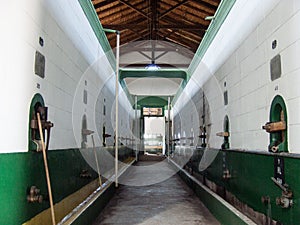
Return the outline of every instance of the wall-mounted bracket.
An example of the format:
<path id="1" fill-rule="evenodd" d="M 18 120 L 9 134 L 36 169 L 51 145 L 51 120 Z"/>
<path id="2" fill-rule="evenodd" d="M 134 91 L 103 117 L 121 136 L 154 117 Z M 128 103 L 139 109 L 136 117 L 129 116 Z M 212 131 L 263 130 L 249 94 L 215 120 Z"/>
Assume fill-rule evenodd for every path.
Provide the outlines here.
<path id="1" fill-rule="evenodd" d="M 282 131 L 286 130 L 286 125 L 285 121 L 280 121 L 278 122 L 267 122 L 263 127 L 262 125 L 262 129 L 266 130 L 266 132 L 270 133 L 275 132 Z"/>

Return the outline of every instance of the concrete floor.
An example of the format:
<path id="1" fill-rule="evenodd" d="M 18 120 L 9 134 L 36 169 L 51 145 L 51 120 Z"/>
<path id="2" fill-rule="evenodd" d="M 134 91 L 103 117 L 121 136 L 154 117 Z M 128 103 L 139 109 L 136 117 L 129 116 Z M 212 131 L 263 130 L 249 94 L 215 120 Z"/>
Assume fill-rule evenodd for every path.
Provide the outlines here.
<path id="1" fill-rule="evenodd" d="M 95 221 L 93 225 L 110 225 L 114 224 L 119 225 L 199 225 L 218 225 L 220 224 L 205 207 L 198 198 L 177 175 L 172 175 L 172 171 L 167 162 L 140 162 L 135 167 L 131 168 L 124 179 L 128 181 L 132 181 L 132 184 L 136 184 L 138 180 L 146 184 L 145 180 L 151 179 L 153 184 L 145 186 L 137 186 L 120 185 L 115 195 L 103 211 Z M 155 180 L 163 180 L 165 181 L 154 183 Z M 142 170 L 136 170 L 141 166 Z M 165 180 L 162 178 L 169 178 Z"/>

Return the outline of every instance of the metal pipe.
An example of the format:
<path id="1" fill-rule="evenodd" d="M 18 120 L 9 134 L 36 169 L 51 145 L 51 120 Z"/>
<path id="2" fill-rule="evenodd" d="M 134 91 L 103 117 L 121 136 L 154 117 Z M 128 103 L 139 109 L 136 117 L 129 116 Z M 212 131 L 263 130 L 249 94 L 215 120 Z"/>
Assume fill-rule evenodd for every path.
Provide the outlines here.
<path id="1" fill-rule="evenodd" d="M 40 113 L 37 113 L 38 125 L 41 140 L 43 156 L 45 169 L 46 175 L 47 184 L 48 188 L 49 195 L 50 207 L 51 211 L 52 223 L 54 225 L 56 224 L 55 219 L 54 207 L 52 194 L 50 178 L 48 166 L 46 152 L 46 148 L 45 146 L 43 134 L 41 122 Z"/>
<path id="2" fill-rule="evenodd" d="M 118 187 L 118 137 L 118 105 L 119 79 L 119 58 L 120 52 L 119 54 L 120 42 L 120 31 L 116 30 L 103 28 L 104 33 L 105 32 L 112 33 L 116 33 L 117 37 L 116 44 L 116 74 L 115 93 L 115 103 L 116 111 L 115 120 L 116 124 L 115 135 L 115 187 Z"/>
<path id="3" fill-rule="evenodd" d="M 115 103 L 116 111 L 115 120 L 116 124 L 115 135 L 115 187 L 118 187 L 118 105 L 119 79 L 119 58 L 120 52 L 119 54 L 120 42 L 120 31 L 116 30 L 103 28 L 104 33 L 105 32 L 112 33 L 116 33 L 117 37 L 116 44 L 116 74 L 115 93 Z"/>
<path id="4" fill-rule="evenodd" d="M 170 95 L 168 98 L 168 121 L 167 125 L 168 123 L 167 134 L 167 140 L 168 156 L 168 160 L 170 156 Z"/>
<path id="5" fill-rule="evenodd" d="M 115 97 L 116 115 L 115 119 L 116 121 L 116 128 L 115 133 L 116 131 L 115 137 L 116 135 L 115 146 L 115 187 L 118 187 L 118 118 L 118 104 L 119 86 L 119 56 L 120 38 L 120 32 L 118 31 L 116 31 L 117 38 L 116 51 L 116 76 L 115 93 Z"/>
<path id="6" fill-rule="evenodd" d="M 135 144 L 136 150 L 136 162 L 138 159 L 138 141 L 137 143 L 138 139 L 138 127 L 137 112 L 137 96 L 135 96 L 135 130 L 136 140 Z"/>
<path id="7" fill-rule="evenodd" d="M 119 31 L 111 29 L 103 28 L 103 31 L 109 33 L 119 33 Z"/>

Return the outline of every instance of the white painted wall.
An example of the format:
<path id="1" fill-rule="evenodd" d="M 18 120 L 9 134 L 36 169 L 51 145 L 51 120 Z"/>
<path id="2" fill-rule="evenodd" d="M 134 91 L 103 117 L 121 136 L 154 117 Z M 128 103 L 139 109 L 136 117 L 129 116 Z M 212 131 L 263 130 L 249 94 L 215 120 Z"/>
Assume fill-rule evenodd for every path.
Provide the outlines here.
<path id="1" fill-rule="evenodd" d="M 223 138 L 216 137 L 215 133 L 223 130 L 223 120 L 225 115 L 229 115 L 231 136 L 230 138 L 231 148 L 238 148 L 254 150 L 266 150 L 269 142 L 269 135 L 261 128 L 269 119 L 269 113 L 271 102 L 276 95 L 281 95 L 285 100 L 288 110 L 288 128 L 289 152 L 300 153 L 300 146 L 297 140 L 297 133 L 300 127 L 299 111 L 300 107 L 300 92 L 298 85 L 300 74 L 300 64 L 297 62 L 299 58 L 300 30 L 298 24 L 300 17 L 300 4 L 298 0 L 280 1 L 276 0 L 258 1 L 237 0 L 237 1 L 220 30 L 185 89 L 184 94 L 188 96 L 194 96 L 202 87 L 209 102 L 212 125 L 211 136 L 209 143 L 211 147 L 220 148 Z M 276 54 L 281 54 L 282 64 L 282 77 L 272 82 L 270 78 L 270 61 Z M 184 107 L 187 100 L 183 95 L 174 105 L 178 112 Z M 223 106 L 223 93 L 227 89 L 229 98 L 229 106 Z M 276 39 L 279 47 L 273 50 L 270 45 Z M 180 125 L 187 130 L 193 125 L 188 123 Z"/>
<path id="2" fill-rule="evenodd" d="M 110 91 L 109 95 L 114 95 L 114 73 L 107 60 L 78 2 L 71 0 L 54 1 L 50 0 L 34 0 L 20 2 L 10 1 L 4 2 L 0 10 L 0 27 L 1 31 L 0 42 L 0 65 L 1 81 L 0 100 L 2 104 L 2 109 L 0 113 L 2 124 L 0 131 L 1 139 L 0 152 L 27 152 L 28 138 L 29 109 L 31 100 L 35 93 L 40 93 L 43 97 L 48 108 L 48 119 L 55 123 L 51 133 L 50 149 L 67 149 L 81 146 L 77 140 L 81 138 L 81 124 L 82 116 L 86 113 L 88 120 L 88 128 L 96 131 L 95 106 L 103 85 L 107 86 Z M 44 80 L 34 74 L 34 57 L 36 49 L 46 56 L 46 71 Z M 120 88 L 120 103 L 125 110 L 130 117 L 134 115 L 126 97 Z M 82 94 L 85 88 L 88 92 L 88 105 L 82 103 Z M 39 37 L 44 38 L 44 48 L 39 45 Z M 100 144 L 100 140 L 96 138 L 96 145 Z M 129 128 L 127 124 L 123 126 Z"/>
<path id="3" fill-rule="evenodd" d="M 144 134 L 148 135 L 153 134 L 161 134 L 163 137 L 165 134 L 165 124 L 164 117 L 145 117 L 145 130 Z"/>

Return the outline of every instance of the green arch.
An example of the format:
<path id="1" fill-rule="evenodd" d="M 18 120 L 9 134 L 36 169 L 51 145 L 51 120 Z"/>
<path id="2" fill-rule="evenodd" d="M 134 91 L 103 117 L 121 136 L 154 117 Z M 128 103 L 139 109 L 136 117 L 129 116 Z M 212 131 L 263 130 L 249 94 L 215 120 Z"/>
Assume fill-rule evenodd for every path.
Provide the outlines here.
<path id="1" fill-rule="evenodd" d="M 270 122 L 276 122 L 281 121 L 281 111 L 283 111 L 284 119 L 286 123 L 286 126 L 288 125 L 287 110 L 286 105 L 283 98 L 279 95 L 278 95 L 274 97 L 274 98 L 271 105 L 270 114 L 269 116 Z M 287 126 L 286 129 L 282 134 L 282 131 L 278 132 L 270 133 L 270 140 L 269 151 L 272 146 L 277 145 L 278 145 L 278 151 L 281 152 L 288 152 L 288 132 Z"/>
<path id="2" fill-rule="evenodd" d="M 39 104 L 44 107 L 45 105 L 44 100 L 41 94 L 37 93 L 33 96 L 33 97 L 31 101 L 29 113 L 29 117 L 28 132 L 28 150 L 36 151 L 37 149 L 37 147 L 35 143 L 33 142 L 32 137 L 32 132 L 30 124 L 31 123 L 31 119 L 33 118 L 35 110 L 35 106 L 38 104 Z"/>
<path id="3" fill-rule="evenodd" d="M 137 102 L 139 106 L 144 107 L 158 107 L 156 108 L 163 107 L 164 107 L 169 104 L 168 103 L 167 97 L 163 96 L 149 96 L 145 97 L 141 97 Z"/>

